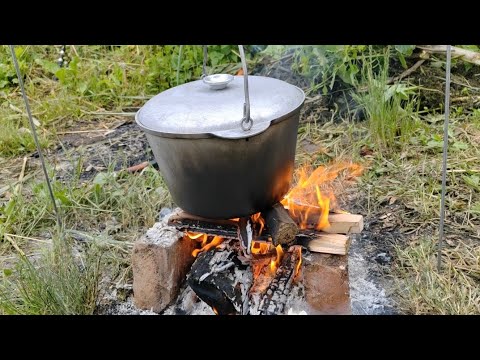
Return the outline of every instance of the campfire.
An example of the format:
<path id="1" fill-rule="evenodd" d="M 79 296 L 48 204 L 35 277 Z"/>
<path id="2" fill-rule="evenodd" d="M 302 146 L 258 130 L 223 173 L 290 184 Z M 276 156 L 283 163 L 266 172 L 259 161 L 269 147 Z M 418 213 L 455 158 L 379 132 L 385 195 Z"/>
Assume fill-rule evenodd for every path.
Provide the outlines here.
<path id="1" fill-rule="evenodd" d="M 262 213 L 257 213 L 245 218 L 222 220 L 205 219 L 183 212 L 173 215 L 169 220 L 169 224 L 184 232 L 184 240 L 195 242 L 195 248 L 191 254 L 195 259 L 187 279 L 188 284 L 198 297 L 210 306 L 216 314 L 281 314 L 285 312 L 285 306 L 295 287 L 301 287 L 302 271 L 302 249 L 315 252 L 343 255 L 347 254 L 350 243 L 348 234 L 361 232 L 363 225 L 362 216 L 350 214 L 339 207 L 335 194 L 336 181 L 347 182 L 361 175 L 362 167 L 357 164 L 346 162 L 338 162 L 328 166 L 320 166 L 313 170 L 308 167 L 301 168 L 296 175 L 296 184 L 285 196 L 282 201 Z"/>

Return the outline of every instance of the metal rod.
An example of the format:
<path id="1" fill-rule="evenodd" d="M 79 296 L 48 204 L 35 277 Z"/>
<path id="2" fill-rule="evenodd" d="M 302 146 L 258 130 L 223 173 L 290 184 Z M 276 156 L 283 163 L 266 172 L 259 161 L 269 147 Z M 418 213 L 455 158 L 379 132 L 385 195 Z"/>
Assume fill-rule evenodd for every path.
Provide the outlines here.
<path id="1" fill-rule="evenodd" d="M 52 202 L 56 216 L 58 226 L 61 227 L 61 221 L 58 209 L 56 205 L 55 199 L 46 167 L 45 162 L 37 134 L 30 108 L 29 102 L 25 92 L 24 85 L 17 59 L 14 49 L 14 45 L 9 45 L 18 79 L 19 85 L 21 90 L 27 113 L 35 144 L 38 152 L 42 167 L 46 180 L 48 189 Z"/>
<path id="2" fill-rule="evenodd" d="M 250 102 L 249 95 L 248 78 L 248 74 L 246 60 L 243 45 L 238 45 L 238 47 L 242 64 L 243 73 L 244 81 L 244 93 L 245 97 L 244 108 L 244 117 L 241 124 L 244 130 L 250 130 L 253 124 L 253 122 L 250 116 Z M 246 122 L 247 126 L 244 125 Z"/>
<path id="3" fill-rule="evenodd" d="M 184 45 L 180 45 L 179 53 L 178 56 L 177 67 L 176 80 L 177 86 L 179 85 L 179 81 L 180 69 L 182 55 L 183 53 L 183 49 Z"/>
<path id="4" fill-rule="evenodd" d="M 447 45 L 447 50 L 446 54 L 447 58 L 446 63 L 446 74 L 445 97 L 445 118 L 444 127 L 443 150 L 442 175 L 442 180 L 440 213 L 439 236 L 438 248 L 437 261 L 437 268 L 439 272 L 441 269 L 441 256 L 443 241 L 444 233 L 445 211 L 446 183 L 447 154 L 448 146 L 448 133 L 449 117 L 450 95 L 450 86 L 451 64 L 451 45 Z"/>
<path id="5" fill-rule="evenodd" d="M 203 48 L 203 65 L 202 72 L 203 70 L 202 77 L 203 79 L 206 75 L 207 77 L 207 70 L 206 66 L 208 57 L 208 52 L 207 45 L 204 45 Z"/>

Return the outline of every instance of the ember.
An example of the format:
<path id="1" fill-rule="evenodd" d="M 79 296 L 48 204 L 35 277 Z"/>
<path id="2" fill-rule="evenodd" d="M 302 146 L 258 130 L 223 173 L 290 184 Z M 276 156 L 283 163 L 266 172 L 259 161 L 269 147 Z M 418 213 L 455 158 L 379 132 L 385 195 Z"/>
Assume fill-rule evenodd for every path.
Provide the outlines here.
<path id="1" fill-rule="evenodd" d="M 276 259 L 271 261 L 270 265 L 270 269 L 271 269 L 273 273 L 275 273 L 283 257 L 284 253 L 282 248 L 281 245 L 277 245 L 276 250 Z"/>

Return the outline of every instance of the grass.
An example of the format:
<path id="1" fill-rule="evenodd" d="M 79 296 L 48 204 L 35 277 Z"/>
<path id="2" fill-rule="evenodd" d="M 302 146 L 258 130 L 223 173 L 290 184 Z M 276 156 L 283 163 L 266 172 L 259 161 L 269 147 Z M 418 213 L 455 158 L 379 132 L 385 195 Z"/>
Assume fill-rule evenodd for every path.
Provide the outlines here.
<path id="1" fill-rule="evenodd" d="M 0 288 L 0 311 L 6 314 L 49 315 L 88 315 L 94 313 L 99 299 L 99 282 L 102 271 L 102 257 L 95 245 L 91 244 L 85 246 L 82 253 L 74 255 L 69 240 L 63 237 L 54 239 L 54 244 L 42 252 L 42 256 L 35 261 L 21 255 L 15 270 L 4 269 L 3 273 L 4 279 Z"/>
<path id="2" fill-rule="evenodd" d="M 30 100 L 33 115 L 40 123 L 39 127 L 45 145 L 54 138 L 54 133 L 80 119 L 85 120 L 96 119 L 100 116 L 108 119 L 108 115 L 102 116 L 102 112 L 122 112 L 126 109 L 137 108 L 147 99 L 161 91 L 181 83 L 199 78 L 202 70 L 202 50 L 200 46 L 184 46 L 180 70 L 177 72 L 179 46 L 167 45 L 163 46 L 67 46 L 68 66 L 60 68 L 55 61 L 59 55 L 54 46 L 16 46 L 16 52 L 22 72 L 25 76 L 25 83 L 27 94 Z M 22 100 L 19 91 L 9 49 L 7 46 L 0 46 L 0 128 L 17 131 L 0 131 L 0 157 L 13 156 L 35 151 L 29 133 L 17 130 L 24 128 L 28 128 Z M 238 67 L 238 58 L 234 51 L 235 46 L 209 46 L 209 61 L 212 71 L 231 70 Z"/>
<path id="3" fill-rule="evenodd" d="M 91 181 L 82 181 L 78 173 L 65 183 L 54 179 L 52 186 L 64 224 L 67 229 L 103 229 L 115 233 L 128 233 L 130 229 L 134 232 L 153 225 L 161 207 L 171 205 L 172 201 L 159 172 L 151 167 L 146 168 L 139 174 L 133 174 L 113 171 L 113 162 L 106 172 L 99 173 Z M 0 235 L 11 233 L 26 236 L 35 235 L 44 230 L 52 228 L 55 223 L 52 203 L 47 191 L 46 182 L 40 182 L 31 189 L 15 195 L 0 209 L 3 215 L 0 219 Z M 77 164 L 76 169 L 83 168 Z M 117 239 L 122 236 L 116 234 Z"/>
<path id="4" fill-rule="evenodd" d="M 403 280 L 399 289 L 403 307 L 408 311 L 415 314 L 480 314 L 480 246 L 474 246 L 461 243 L 454 247 L 445 249 L 442 254 L 442 264 L 443 268 L 441 272 L 437 271 L 436 258 L 437 252 L 435 244 L 437 239 L 433 238 L 425 238 L 403 249 L 397 248 L 398 260 L 397 270 Z"/>
<path id="5" fill-rule="evenodd" d="M 356 199 L 359 208 L 370 219 L 378 219 L 387 212 L 393 212 L 403 242 L 397 244 L 393 274 L 400 278 L 399 292 L 404 310 L 411 313 L 440 314 L 479 313 L 479 280 L 480 178 L 480 112 L 469 107 L 452 106 L 447 183 L 447 223 L 448 247 L 443 251 L 444 271 L 438 273 L 435 266 L 435 247 L 439 208 L 443 114 L 421 108 L 416 88 L 407 83 L 385 85 L 389 72 L 385 65 L 389 53 L 376 52 L 372 55 L 364 55 L 363 70 L 354 74 L 358 80 L 357 100 L 364 108 L 367 119 L 363 122 L 350 121 L 302 124 L 299 130 L 296 163 L 316 166 L 340 159 L 353 160 L 367 168 L 357 187 L 341 190 L 347 205 Z M 52 182 L 65 227 L 61 236 L 54 231 L 55 219 L 43 181 L 26 184 L 0 205 L 0 270 L 4 270 L 1 283 L 0 307 L 4 313 L 83 314 L 94 312 L 99 300 L 99 280 L 104 278 L 128 280 L 131 276 L 128 256 L 134 238 L 155 222 L 159 209 L 172 204 L 160 174 L 150 167 L 136 174 L 115 171 L 115 161 L 107 161 L 107 169 L 90 180 L 83 180 L 80 173 L 84 166 L 81 158 L 72 159 L 72 171 L 69 177 Z M 107 122 L 114 119 L 108 112 L 132 112 L 153 94 L 177 83 L 178 47 L 132 46 L 113 47 L 97 46 L 78 46 L 69 50 L 71 58 L 68 68 L 60 69 L 51 64 L 57 53 L 50 47 L 29 47 L 17 47 L 34 115 L 40 123 L 38 129 L 43 146 L 55 145 L 55 132 L 75 124 L 77 120 Z M 12 157 L 35 151 L 26 118 L 5 47 L 0 49 L 0 157 Z M 201 53 L 185 46 L 183 67 L 178 74 L 179 82 L 188 81 L 201 73 Z M 237 66 L 238 59 L 225 55 L 230 49 L 218 47 L 213 52 L 214 66 Z M 7 238 L 12 240 L 27 256 L 20 255 L 18 267 L 13 266 L 18 252 Z M 314 151 L 302 151 L 305 142 L 314 146 Z M 474 95 L 474 85 L 467 89 Z M 62 238 L 65 246 L 56 245 Z M 360 55 L 353 62 L 359 63 Z"/>
<path id="6" fill-rule="evenodd" d="M 98 299 L 100 274 L 114 280 L 128 282 L 130 276 L 129 251 L 134 239 L 154 223 L 162 206 L 170 206 L 172 202 L 159 172 L 149 166 L 138 174 L 113 171 L 114 163 L 108 169 L 87 182 L 75 175 L 67 182 L 53 181 L 53 187 L 65 229 L 60 240 L 55 233 L 55 219 L 50 198 L 47 194 L 45 182 L 41 182 L 29 189 L 13 194 L 9 201 L 0 209 L 0 238 L 7 241 L 0 241 L 0 251 L 5 275 L 11 271 L 7 257 L 15 250 L 22 253 L 30 252 L 29 256 L 21 255 L 17 269 L 12 275 L 4 278 L 3 289 L 0 293 L 0 312 L 26 314 L 88 314 L 94 312 Z M 51 244 L 53 238 L 53 247 L 46 250 L 36 259 L 35 244 Z M 83 252 L 78 252 L 79 246 Z"/>
<path id="7" fill-rule="evenodd" d="M 403 148 L 408 144 L 410 139 L 413 134 L 420 126 L 416 113 L 415 99 L 412 95 L 416 87 L 410 87 L 402 83 L 398 83 L 393 85 L 387 85 L 389 70 L 389 49 L 387 49 L 380 63 L 377 59 L 372 59 L 364 62 L 363 73 L 363 77 L 364 83 L 359 86 L 360 91 L 353 94 L 358 103 L 364 108 L 369 125 L 369 132 L 372 142 L 381 150 L 395 149 L 399 147 Z"/>

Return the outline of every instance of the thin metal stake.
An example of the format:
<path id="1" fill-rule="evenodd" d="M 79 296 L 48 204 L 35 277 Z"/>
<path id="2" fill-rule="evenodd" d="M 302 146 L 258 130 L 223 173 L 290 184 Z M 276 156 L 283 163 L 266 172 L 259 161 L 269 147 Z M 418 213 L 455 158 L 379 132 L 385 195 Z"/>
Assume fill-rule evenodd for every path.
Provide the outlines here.
<path id="1" fill-rule="evenodd" d="M 448 134 L 449 116 L 450 94 L 450 86 L 451 64 L 451 45 L 447 45 L 447 50 L 446 57 L 447 55 L 446 68 L 445 107 L 444 137 L 443 142 L 443 153 L 442 176 L 442 183 L 441 204 L 440 213 L 439 236 L 438 248 L 437 261 L 437 268 L 439 272 L 441 269 L 441 255 L 443 242 L 444 232 L 445 210 L 446 184 L 447 151 L 448 147 Z"/>
<path id="2" fill-rule="evenodd" d="M 61 227 L 61 221 L 58 209 L 56 205 L 55 199 L 46 167 L 45 162 L 37 134 L 30 108 L 29 103 L 24 87 L 23 81 L 17 59 L 14 49 L 14 45 L 9 45 L 11 52 L 18 79 L 19 85 L 21 90 L 27 113 L 29 121 L 33 136 L 42 166 L 43 171 L 45 176 L 49 192 L 52 202 L 56 216 L 58 226 Z"/>

